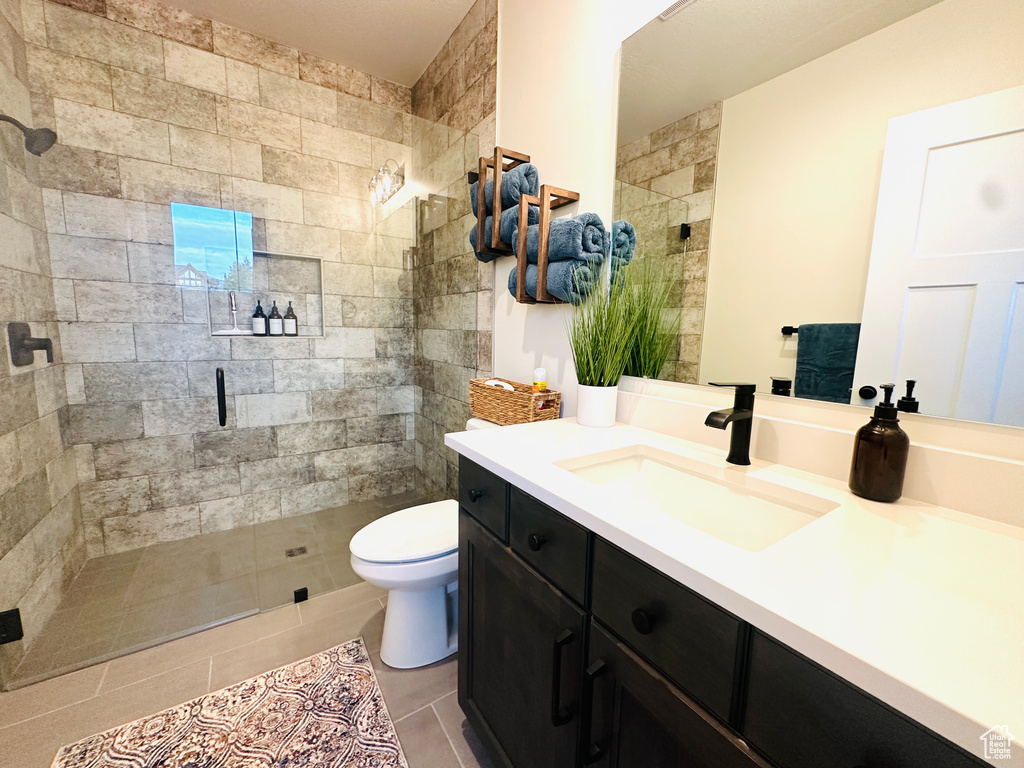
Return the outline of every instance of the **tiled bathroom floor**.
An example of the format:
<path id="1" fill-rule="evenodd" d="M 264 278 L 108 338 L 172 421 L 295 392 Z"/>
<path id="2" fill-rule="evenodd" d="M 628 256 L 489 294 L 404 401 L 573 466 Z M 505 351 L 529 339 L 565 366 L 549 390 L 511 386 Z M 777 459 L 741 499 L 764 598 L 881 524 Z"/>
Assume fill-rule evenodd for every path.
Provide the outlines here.
<path id="1" fill-rule="evenodd" d="M 148 547 L 89 560 L 69 588 L 64 599 L 18 667 L 9 687 L 18 687 L 248 615 L 294 603 L 294 590 L 306 586 L 310 597 L 361 582 L 349 565 L 348 541 L 362 526 L 385 514 L 426 500 L 414 492 Z M 305 546 L 306 552 L 289 558 L 285 552 Z"/>
<path id="2" fill-rule="evenodd" d="M 378 657 L 386 592 L 366 582 L 253 616 L 0 695 L 0 765 L 16 765 L 20 768 L 49 768 L 58 747 L 183 702 L 360 636 L 364 638 L 388 707 L 411 768 L 492 768 L 456 700 L 457 666 L 455 657 L 417 670 L 389 669 Z"/>

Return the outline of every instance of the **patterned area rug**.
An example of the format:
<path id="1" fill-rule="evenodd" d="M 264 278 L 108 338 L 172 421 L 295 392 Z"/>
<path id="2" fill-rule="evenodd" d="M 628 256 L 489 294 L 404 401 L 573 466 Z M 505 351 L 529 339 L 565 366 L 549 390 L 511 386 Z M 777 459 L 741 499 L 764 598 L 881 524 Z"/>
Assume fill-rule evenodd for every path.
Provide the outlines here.
<path id="1" fill-rule="evenodd" d="M 51 768 L 287 768 L 302 766 L 321 768 L 408 768 L 362 640 L 357 639 L 305 659 L 61 748 Z"/>

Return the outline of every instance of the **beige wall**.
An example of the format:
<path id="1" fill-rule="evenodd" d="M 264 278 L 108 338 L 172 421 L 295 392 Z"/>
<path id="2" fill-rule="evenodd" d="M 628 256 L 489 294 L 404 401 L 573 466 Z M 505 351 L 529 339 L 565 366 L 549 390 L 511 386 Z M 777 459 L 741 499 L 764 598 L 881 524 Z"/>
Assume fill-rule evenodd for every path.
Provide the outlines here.
<path id="1" fill-rule="evenodd" d="M 421 195 L 418 219 L 419 234 L 414 273 L 415 315 L 416 465 L 425 488 L 433 495 L 457 494 L 457 455 L 443 444 L 444 433 L 463 430 L 470 415 L 468 405 L 469 379 L 491 374 L 492 267 L 477 262 L 468 243 L 468 232 L 475 221 L 470 209 L 466 171 L 476 169 L 479 155 L 493 153 L 497 62 L 497 12 L 495 0 L 477 0 L 412 89 L 413 114 L 440 124 L 421 148 L 428 156 L 429 191 Z"/>
<path id="2" fill-rule="evenodd" d="M 0 610 L 21 609 L 26 639 L 0 646 L 0 688 L 57 606 L 65 588 L 86 559 L 75 452 L 70 446 L 61 347 L 57 327 L 42 193 L 36 180 L 35 159 L 25 151 L 21 133 L 8 124 L 0 125 Z M 30 126 L 34 123 L 24 36 L 25 28 L 18 3 L 2 2 L 0 12 L 0 110 Z M 55 360 L 48 364 L 43 353 L 37 352 L 32 366 L 11 366 L 6 333 L 8 322 L 29 322 L 33 335 L 53 339 Z"/>
<path id="3" fill-rule="evenodd" d="M 710 244 L 710 272 L 700 380 L 750 380 L 769 390 L 769 376 L 794 375 L 796 337 L 784 342 L 780 326 L 805 322 L 860 322 L 887 122 L 892 117 L 1024 83 L 1024 5 L 1017 0 L 949 0 L 724 102 L 714 218 Z"/>

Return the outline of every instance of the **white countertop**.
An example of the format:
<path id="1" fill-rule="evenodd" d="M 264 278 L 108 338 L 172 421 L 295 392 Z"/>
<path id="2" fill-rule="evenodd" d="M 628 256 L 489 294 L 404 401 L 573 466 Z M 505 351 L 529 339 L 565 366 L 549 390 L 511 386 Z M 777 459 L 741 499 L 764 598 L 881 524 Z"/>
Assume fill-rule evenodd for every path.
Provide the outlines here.
<path id="1" fill-rule="evenodd" d="M 993 761 L 993 765 L 1024 766 L 1024 562 L 1024 529 L 907 499 L 890 504 L 867 501 L 851 494 L 844 483 L 754 459 L 751 467 L 734 467 L 724 463 L 724 451 L 623 424 L 605 429 L 580 427 L 572 418 L 451 434 L 444 438 L 448 446 L 545 503 L 971 752 L 982 756 L 981 735 L 993 726 L 1007 726 L 1016 739 L 1013 759 Z M 596 485 L 552 462 L 633 445 L 648 445 L 700 460 L 713 455 L 725 470 L 748 474 L 838 502 L 841 506 L 758 553 L 743 550 L 659 513 L 625 507 Z"/>

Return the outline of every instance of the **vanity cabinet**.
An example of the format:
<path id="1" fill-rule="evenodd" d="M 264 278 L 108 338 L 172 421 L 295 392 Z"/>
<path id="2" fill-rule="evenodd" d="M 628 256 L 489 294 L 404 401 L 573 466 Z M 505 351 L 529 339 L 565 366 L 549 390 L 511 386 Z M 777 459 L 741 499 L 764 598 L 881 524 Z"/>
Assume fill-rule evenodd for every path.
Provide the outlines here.
<path id="1" fill-rule="evenodd" d="M 459 701 L 469 721 L 500 765 L 509 768 L 633 768 L 936 768 L 975 768 L 986 764 L 688 588 L 676 582 L 467 459 L 460 458 L 459 651 Z"/>

